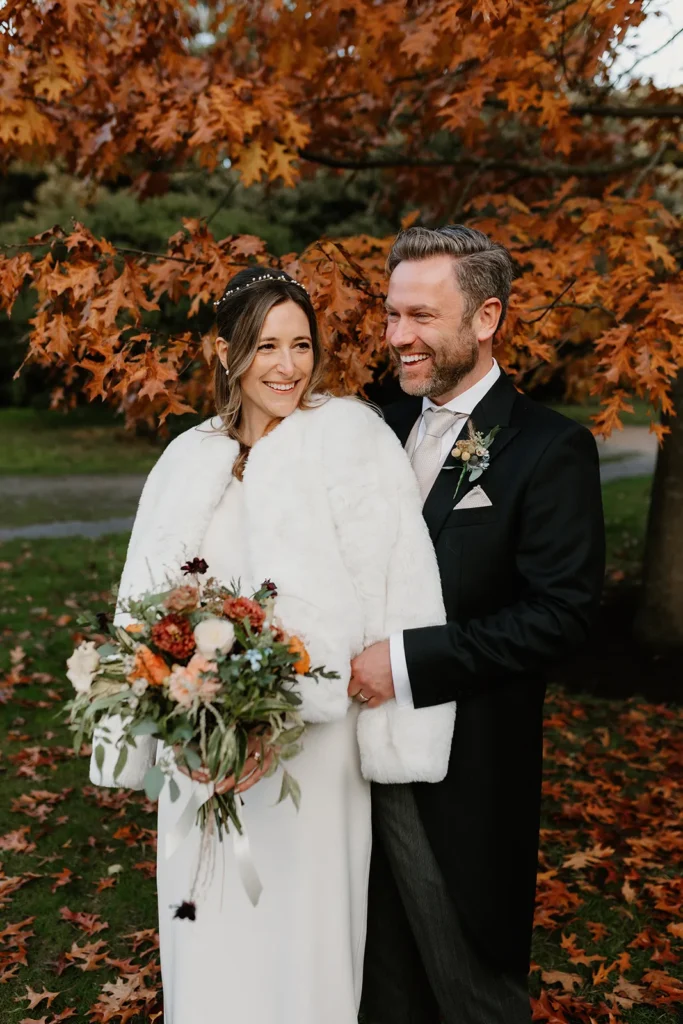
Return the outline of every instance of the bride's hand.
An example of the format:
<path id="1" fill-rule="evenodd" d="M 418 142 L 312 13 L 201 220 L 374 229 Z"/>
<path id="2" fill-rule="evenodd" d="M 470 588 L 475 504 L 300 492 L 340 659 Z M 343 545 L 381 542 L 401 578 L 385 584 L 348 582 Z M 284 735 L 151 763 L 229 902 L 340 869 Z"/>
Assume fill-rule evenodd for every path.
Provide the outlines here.
<path id="1" fill-rule="evenodd" d="M 248 753 L 240 779 L 237 783 L 233 774 L 215 785 L 214 792 L 219 795 L 226 793 L 234 789 L 238 793 L 244 792 L 250 788 L 266 774 L 271 766 L 275 755 L 274 748 L 269 748 L 264 757 L 262 749 L 262 740 L 260 736 L 250 737 L 248 744 Z M 183 764 L 177 763 L 179 770 L 194 781 L 201 784 L 207 784 L 212 781 L 211 776 L 207 769 L 203 768 L 190 771 Z"/>

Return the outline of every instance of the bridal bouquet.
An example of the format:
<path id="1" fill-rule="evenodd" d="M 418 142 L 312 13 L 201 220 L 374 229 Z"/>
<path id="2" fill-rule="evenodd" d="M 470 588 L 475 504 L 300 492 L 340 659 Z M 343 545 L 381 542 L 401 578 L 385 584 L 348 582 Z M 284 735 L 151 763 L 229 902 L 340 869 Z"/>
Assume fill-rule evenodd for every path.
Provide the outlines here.
<path id="1" fill-rule="evenodd" d="M 116 738 L 118 753 L 113 778 L 120 776 L 138 736 L 154 736 L 166 746 L 166 753 L 147 772 L 143 783 L 148 797 L 155 801 L 168 780 L 170 800 L 177 800 L 181 792 L 173 775 L 176 766 L 199 781 L 214 783 L 213 795 L 200 809 L 198 823 L 205 828 L 213 818 L 221 835 L 231 824 L 241 833 L 237 794 L 231 780 L 240 780 L 248 757 L 267 768 L 267 775 L 300 751 L 304 724 L 297 711 L 300 701 L 294 685 L 299 674 L 323 679 L 336 677 L 322 668 L 312 669 L 306 648 L 300 638 L 286 634 L 274 618 L 276 586 L 268 580 L 252 597 L 241 596 L 239 584 L 226 587 L 210 577 L 201 581 L 209 566 L 198 557 L 181 567 L 191 582 L 125 602 L 123 609 L 135 620 L 125 627 L 106 623 L 110 638 L 98 647 L 94 641 L 83 641 L 67 661 L 67 674 L 77 693 L 66 706 L 77 752 L 85 738 L 95 737 L 94 758 L 101 771 L 105 758 L 106 716 L 119 715 L 123 725 Z M 298 808 L 300 792 L 295 779 L 285 770 L 279 800 L 290 797 Z M 102 618 L 85 614 L 78 623 L 101 632 Z"/>

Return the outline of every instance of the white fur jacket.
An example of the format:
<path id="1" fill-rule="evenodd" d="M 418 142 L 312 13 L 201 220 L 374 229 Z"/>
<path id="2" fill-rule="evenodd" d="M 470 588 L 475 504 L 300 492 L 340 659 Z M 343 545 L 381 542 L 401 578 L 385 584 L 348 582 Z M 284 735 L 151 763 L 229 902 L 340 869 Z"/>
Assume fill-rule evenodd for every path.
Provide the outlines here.
<path id="1" fill-rule="evenodd" d="M 328 398 L 314 408 L 295 411 L 253 447 L 242 479 L 251 582 L 271 578 L 279 588 L 275 612 L 287 629 L 304 637 L 314 663 L 340 673 L 337 681 L 299 678 L 303 717 L 310 722 L 328 722 L 344 717 L 350 705 L 347 693 L 351 659 L 369 645 L 402 629 L 445 622 L 437 562 L 422 515 L 418 487 L 408 459 L 392 431 L 372 408 L 352 398 Z M 238 451 L 238 443 L 218 431 L 219 421 L 212 419 L 180 435 L 168 446 L 147 479 L 138 507 L 118 597 L 132 597 L 180 578 L 180 565 L 198 554 L 215 508 L 233 479 L 231 470 Z M 454 704 L 422 709 L 398 708 L 393 700 L 378 709 L 366 709 L 359 715 L 358 736 L 364 777 L 377 782 L 440 781 L 446 774 L 455 719 Z M 155 756 L 155 740 L 143 736 L 116 784 L 105 762 L 103 775 L 91 765 L 92 782 L 138 788 Z"/>

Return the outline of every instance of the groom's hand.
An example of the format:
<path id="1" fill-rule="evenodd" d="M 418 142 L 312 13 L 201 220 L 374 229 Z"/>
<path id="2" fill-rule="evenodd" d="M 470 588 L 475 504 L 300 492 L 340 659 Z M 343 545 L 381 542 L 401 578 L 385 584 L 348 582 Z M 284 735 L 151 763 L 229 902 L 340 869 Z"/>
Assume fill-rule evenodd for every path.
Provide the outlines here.
<path id="1" fill-rule="evenodd" d="M 385 640 L 375 644 L 365 650 L 351 662 L 352 674 L 348 689 L 348 695 L 371 708 L 379 706 L 388 700 L 394 698 L 395 694 L 391 666 L 389 641 Z M 358 693 L 369 699 L 364 702 Z"/>

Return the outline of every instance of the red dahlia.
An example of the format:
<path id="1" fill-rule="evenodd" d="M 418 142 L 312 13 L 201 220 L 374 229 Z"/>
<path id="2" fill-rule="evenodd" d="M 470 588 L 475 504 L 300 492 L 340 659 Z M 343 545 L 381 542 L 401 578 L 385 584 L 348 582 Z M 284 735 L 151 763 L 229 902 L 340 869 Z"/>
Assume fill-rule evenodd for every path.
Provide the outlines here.
<path id="1" fill-rule="evenodd" d="M 165 651 L 178 660 L 189 658 L 195 650 L 195 642 L 192 627 L 187 619 L 176 613 L 170 613 L 163 618 L 152 628 L 151 639 L 158 648 Z"/>

